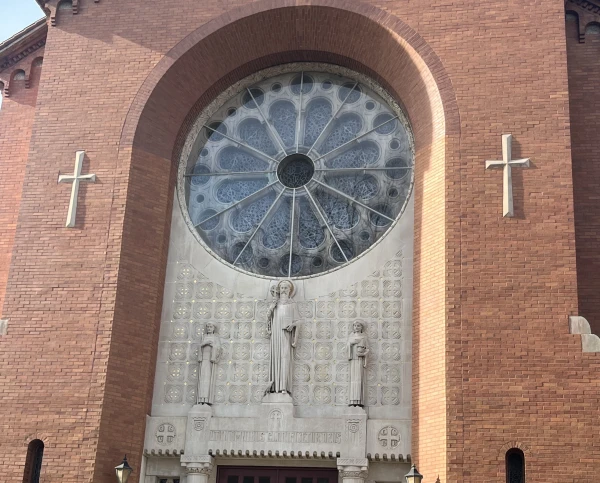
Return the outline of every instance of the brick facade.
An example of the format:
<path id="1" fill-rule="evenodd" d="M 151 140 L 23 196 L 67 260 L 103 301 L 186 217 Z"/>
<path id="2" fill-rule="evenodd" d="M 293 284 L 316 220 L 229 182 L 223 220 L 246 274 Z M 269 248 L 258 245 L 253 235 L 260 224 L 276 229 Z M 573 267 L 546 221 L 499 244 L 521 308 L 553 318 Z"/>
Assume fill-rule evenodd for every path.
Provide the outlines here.
<path id="1" fill-rule="evenodd" d="M 80 0 L 74 9 L 49 9 L 56 25 L 48 27 L 42 75 L 32 74 L 28 90 L 16 82 L 0 111 L 0 190 L 4 199 L 0 217 L 10 229 L 0 234 L 0 317 L 10 319 L 8 335 L 0 337 L 0 465 L 4 482 L 21 481 L 28 442 L 36 437 L 45 440 L 44 483 L 109 482 L 124 452 L 139 475 L 145 419 L 150 404 L 177 153 L 191 118 L 226 86 L 261 68 L 289 61 L 312 60 L 341 64 L 376 78 L 404 105 L 414 129 L 416 145 L 416 196 L 413 369 L 413 456 L 427 483 L 463 481 L 504 482 L 504 454 L 510 446 L 524 448 L 529 483 L 559 480 L 591 482 L 600 470 L 599 417 L 600 391 L 594 384 L 600 369 L 600 354 L 582 354 L 579 336 L 568 335 L 568 315 L 594 315 L 593 271 L 576 267 L 577 260 L 593 266 L 594 259 L 593 174 L 582 171 L 581 163 L 593 159 L 593 100 L 580 94 L 591 91 L 599 43 L 594 39 L 575 45 L 562 1 L 421 2 L 333 0 L 173 1 L 163 7 L 139 0 L 124 2 Z M 514 156 L 532 157 L 532 169 L 514 170 L 515 218 L 501 217 L 502 175 L 484 168 L 484 161 L 501 156 L 501 133 L 514 134 Z M 99 182 L 81 186 L 76 228 L 64 229 L 70 187 L 56 183 L 58 173 L 71 172 L 78 149 L 86 150 L 84 173 L 96 173 Z"/>

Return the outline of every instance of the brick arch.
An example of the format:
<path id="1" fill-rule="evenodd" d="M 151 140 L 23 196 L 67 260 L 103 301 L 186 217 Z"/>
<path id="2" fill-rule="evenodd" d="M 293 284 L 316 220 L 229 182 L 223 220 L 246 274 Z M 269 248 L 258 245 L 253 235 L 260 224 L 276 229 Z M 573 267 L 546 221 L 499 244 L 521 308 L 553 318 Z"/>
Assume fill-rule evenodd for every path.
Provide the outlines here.
<path id="1" fill-rule="evenodd" d="M 458 211 L 458 194 L 446 188 L 460 176 L 458 159 L 460 119 L 452 85 L 439 58 L 419 34 L 399 19 L 381 10 L 354 0 L 261 0 L 230 11 L 200 27 L 169 51 L 148 76 L 131 104 L 121 135 L 119 150 L 119 174 L 128 179 L 120 252 L 120 262 L 106 391 L 120 394 L 105 404 L 105 413 L 113 415 L 102 419 L 104 427 L 119 425 L 119 407 L 127 404 L 129 421 L 134 417 L 142 435 L 146 411 L 151 401 L 154 379 L 154 370 L 178 151 L 195 115 L 225 88 L 257 70 L 283 63 L 301 61 L 329 62 L 347 67 L 372 77 L 380 83 L 404 106 L 414 131 L 416 147 L 415 252 L 413 338 L 413 455 L 423 473 L 438 474 L 445 482 L 446 468 L 446 445 L 439 429 L 445 427 L 446 396 L 437 397 L 422 409 L 418 404 L 423 393 L 444 384 L 443 359 L 444 355 L 447 297 L 444 287 L 459 270 L 450 270 L 445 241 L 449 238 L 446 220 Z M 141 441 L 117 442 L 107 436 L 99 441 L 98 453 L 118 446 L 130 454 L 138 472 Z M 138 364 L 128 376 L 132 383 L 124 392 L 119 378 L 120 368 L 126 366 L 132 352 L 138 354 Z M 96 468 L 98 474 L 109 474 L 112 469 L 108 461 Z M 131 406 L 131 400 L 145 394 L 145 402 L 137 407 Z M 421 283 L 420 273 L 426 271 L 429 275 L 427 284 Z M 130 339 L 135 332 L 146 334 L 144 339 Z M 116 238 L 120 235 L 121 227 L 114 227 Z M 145 354 L 142 364 L 139 354 Z"/>
<path id="2" fill-rule="evenodd" d="M 400 19 L 376 7 L 353 0 L 261 0 L 232 10 L 200 27 L 181 41 L 166 54 L 145 80 L 132 103 L 121 137 L 121 148 L 135 144 L 148 146 L 147 134 L 153 129 L 151 115 L 164 108 L 161 104 L 161 95 L 170 97 L 170 87 L 176 86 L 182 105 L 178 107 L 187 113 L 189 107 L 195 104 L 199 96 L 211 89 L 218 92 L 235 81 L 247 74 L 241 74 L 246 65 L 250 74 L 262 58 L 264 67 L 280 63 L 305 60 L 323 60 L 328 55 L 348 58 L 354 69 L 373 76 L 401 100 L 414 97 L 414 88 L 419 84 L 421 89 L 429 90 L 428 98 L 439 96 L 438 116 L 443 119 L 446 134 L 457 134 L 461 128 L 456 101 L 450 80 L 440 59 L 420 35 Z M 164 140 L 182 125 L 174 122 L 167 134 L 153 143 L 164 146 L 158 151 L 165 154 Z M 202 67 L 183 72 L 194 61 L 201 62 Z M 251 45 L 241 39 L 252 38 Z M 193 87 L 185 83 L 193 79 Z M 291 20 L 293 29 L 286 28 Z M 169 110 L 174 112 L 175 106 L 169 106 Z M 349 32 L 361 32 L 360 36 Z M 200 71 L 198 78 L 192 76 Z M 412 91 L 411 96 L 402 95 Z M 303 56 L 303 52 L 313 52 Z M 266 62 L 269 57 L 273 63 Z"/>

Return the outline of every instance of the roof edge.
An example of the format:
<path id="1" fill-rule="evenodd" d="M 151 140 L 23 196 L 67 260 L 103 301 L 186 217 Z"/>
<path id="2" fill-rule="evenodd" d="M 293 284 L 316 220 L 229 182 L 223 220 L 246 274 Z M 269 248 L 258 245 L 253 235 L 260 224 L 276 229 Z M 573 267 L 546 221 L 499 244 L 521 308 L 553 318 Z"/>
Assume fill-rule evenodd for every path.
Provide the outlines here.
<path id="1" fill-rule="evenodd" d="M 0 43 L 0 71 L 14 64 L 40 47 L 44 45 L 48 29 L 46 17 L 43 17 L 6 40 Z"/>

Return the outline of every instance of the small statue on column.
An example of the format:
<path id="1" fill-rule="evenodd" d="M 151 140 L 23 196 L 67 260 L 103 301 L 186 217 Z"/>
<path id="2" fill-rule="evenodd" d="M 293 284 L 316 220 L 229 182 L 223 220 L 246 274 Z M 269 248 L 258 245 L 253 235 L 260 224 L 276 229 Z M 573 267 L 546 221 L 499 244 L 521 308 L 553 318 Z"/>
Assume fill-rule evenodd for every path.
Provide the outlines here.
<path id="1" fill-rule="evenodd" d="M 353 329 L 348 338 L 347 345 L 349 365 L 349 389 L 348 393 L 349 399 L 349 406 L 364 406 L 365 396 L 367 358 L 369 352 L 367 335 L 364 332 L 365 326 L 363 321 L 355 321 L 353 324 Z"/>
<path id="2" fill-rule="evenodd" d="M 294 286 L 291 281 L 285 279 L 272 288 L 271 293 L 274 299 L 269 308 L 267 316 L 268 330 L 270 337 L 269 387 L 266 392 L 271 393 L 286 392 L 291 394 L 292 386 L 292 351 L 297 342 L 297 325 L 300 319 L 296 303 L 291 299 L 294 293 Z"/>
<path id="3" fill-rule="evenodd" d="M 208 322 L 205 327 L 205 333 L 201 341 L 198 356 L 198 362 L 200 363 L 199 372 L 199 378 L 197 394 L 197 404 L 212 404 L 214 400 L 215 385 L 217 374 L 217 367 L 222 352 L 221 341 L 217 333 L 217 328 L 214 323 Z"/>

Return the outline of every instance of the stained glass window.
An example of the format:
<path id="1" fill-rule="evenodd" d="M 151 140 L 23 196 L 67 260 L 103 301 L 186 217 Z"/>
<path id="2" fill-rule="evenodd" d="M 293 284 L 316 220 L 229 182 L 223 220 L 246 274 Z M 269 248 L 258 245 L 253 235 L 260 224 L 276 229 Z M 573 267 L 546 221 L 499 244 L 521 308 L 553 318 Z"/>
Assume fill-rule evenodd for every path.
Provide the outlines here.
<path id="1" fill-rule="evenodd" d="M 215 255 L 236 268 L 270 277 L 304 277 L 329 271 L 352 261 L 371 247 L 387 233 L 401 215 L 412 190 L 414 155 L 408 124 L 399 107 L 376 84 L 340 75 L 333 72 L 297 70 L 264 79 L 241 89 L 214 110 L 198 131 L 194 153 L 187 161 L 181 186 L 185 191 L 186 210 L 191 224 L 201 240 Z"/>

